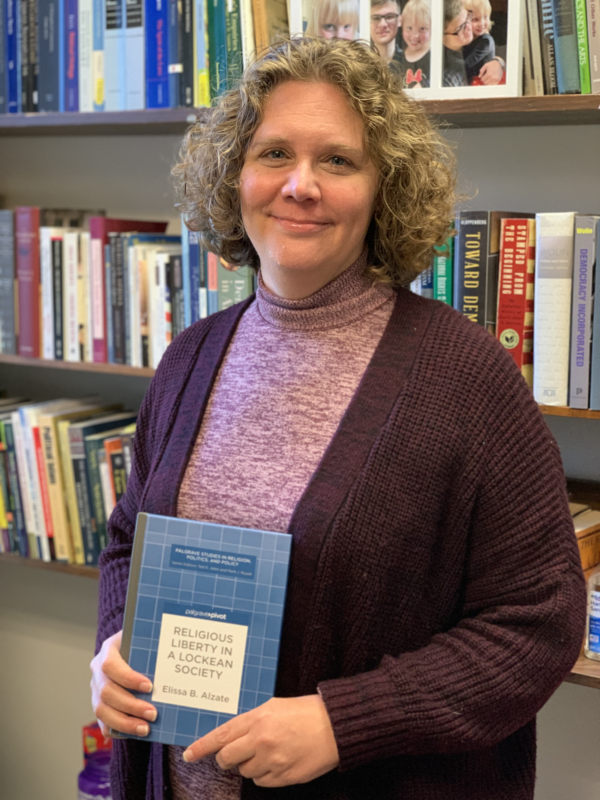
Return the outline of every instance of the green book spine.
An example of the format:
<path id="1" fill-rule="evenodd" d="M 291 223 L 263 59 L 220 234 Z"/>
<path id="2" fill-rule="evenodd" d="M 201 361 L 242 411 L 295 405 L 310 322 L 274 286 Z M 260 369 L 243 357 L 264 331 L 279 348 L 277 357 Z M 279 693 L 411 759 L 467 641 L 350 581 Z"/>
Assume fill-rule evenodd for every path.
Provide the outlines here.
<path id="1" fill-rule="evenodd" d="M 439 300 L 450 305 L 453 303 L 452 289 L 453 283 L 453 243 L 454 239 L 450 238 L 446 244 L 441 247 L 434 248 L 433 274 L 433 295 L 434 299 Z"/>
<path id="2" fill-rule="evenodd" d="M 92 505 L 92 512 L 94 516 L 96 524 L 96 532 L 98 539 L 100 553 L 108 545 L 107 523 L 104 508 L 101 480 L 98 458 L 98 450 L 104 446 L 104 439 L 100 438 L 99 439 L 85 440 L 87 475 L 89 483 L 89 488 Z"/>
<path id="3" fill-rule="evenodd" d="M 241 302 L 251 295 L 253 291 L 253 270 L 248 266 L 234 267 L 225 267 L 220 258 L 218 260 L 218 310 L 221 311 L 237 303 Z"/>
<path id="4" fill-rule="evenodd" d="M 240 7 L 239 0 L 226 0 L 226 36 L 227 58 L 227 86 L 229 90 L 234 87 L 241 77 L 243 69 L 243 62 L 241 32 Z"/>
<path id="5" fill-rule="evenodd" d="M 226 31 L 226 17 L 225 0 L 208 0 L 209 61 L 210 97 L 215 98 L 222 94 L 227 88 L 227 54 Z"/>
<path id="6" fill-rule="evenodd" d="M 576 5 L 575 9 L 576 13 L 578 55 L 581 87 L 581 94 L 591 94 L 591 76 L 589 56 L 586 0 L 576 0 Z"/>

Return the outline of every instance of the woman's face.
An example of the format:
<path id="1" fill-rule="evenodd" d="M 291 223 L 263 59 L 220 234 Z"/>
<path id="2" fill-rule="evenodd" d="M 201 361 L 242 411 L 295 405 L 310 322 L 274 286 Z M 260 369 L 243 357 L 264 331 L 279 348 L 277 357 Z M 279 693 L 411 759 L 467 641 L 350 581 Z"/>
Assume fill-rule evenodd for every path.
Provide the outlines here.
<path id="1" fill-rule="evenodd" d="M 268 288 L 277 292 L 275 287 L 326 284 L 335 278 L 360 256 L 372 215 L 377 187 L 377 171 L 366 149 L 362 119 L 351 108 L 341 90 L 329 84 L 292 81 L 278 86 L 267 101 L 261 122 L 250 143 L 241 175 L 241 210 L 245 229 L 259 256 L 263 278 Z"/>
<path id="2" fill-rule="evenodd" d="M 323 22 L 319 27 L 319 35 L 324 38 L 329 39 L 335 38 L 353 40 L 356 38 L 356 32 L 354 26 L 350 23 Z"/>

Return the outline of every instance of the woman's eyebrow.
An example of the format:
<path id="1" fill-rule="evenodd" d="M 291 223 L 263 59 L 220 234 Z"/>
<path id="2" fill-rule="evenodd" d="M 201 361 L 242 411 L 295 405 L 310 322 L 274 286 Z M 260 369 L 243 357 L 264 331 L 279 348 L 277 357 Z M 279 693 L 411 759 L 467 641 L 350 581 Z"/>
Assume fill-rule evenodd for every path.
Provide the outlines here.
<path id="1" fill-rule="evenodd" d="M 346 154 L 356 159 L 361 159 L 365 157 L 365 153 L 362 149 L 358 149 L 342 143 L 332 142 L 326 142 L 319 145 L 320 150 Z M 249 150 L 263 149 L 269 147 L 283 147 L 289 145 L 289 141 L 282 137 L 270 137 L 254 141 L 249 145 Z"/>

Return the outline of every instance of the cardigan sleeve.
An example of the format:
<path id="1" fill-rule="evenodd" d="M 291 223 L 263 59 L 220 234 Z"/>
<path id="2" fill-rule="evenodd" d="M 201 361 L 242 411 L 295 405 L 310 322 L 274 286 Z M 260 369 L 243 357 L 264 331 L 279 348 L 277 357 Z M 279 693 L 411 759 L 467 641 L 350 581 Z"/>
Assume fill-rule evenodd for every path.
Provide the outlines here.
<path id="1" fill-rule="evenodd" d="M 434 635 L 425 647 L 393 657 L 385 656 L 376 669 L 358 675 L 321 682 L 318 689 L 329 713 L 340 755 L 340 770 L 349 770 L 373 760 L 406 754 L 452 753 L 494 746 L 528 723 L 557 688 L 577 658 L 583 638 L 585 619 L 585 586 L 567 500 L 564 475 L 559 451 L 530 392 L 515 369 L 508 386 L 489 386 L 486 400 L 491 410 L 479 435 L 484 438 L 486 456 L 479 472 L 476 499 L 471 517 L 469 547 L 464 572 L 464 594 L 459 621 L 450 629 Z"/>

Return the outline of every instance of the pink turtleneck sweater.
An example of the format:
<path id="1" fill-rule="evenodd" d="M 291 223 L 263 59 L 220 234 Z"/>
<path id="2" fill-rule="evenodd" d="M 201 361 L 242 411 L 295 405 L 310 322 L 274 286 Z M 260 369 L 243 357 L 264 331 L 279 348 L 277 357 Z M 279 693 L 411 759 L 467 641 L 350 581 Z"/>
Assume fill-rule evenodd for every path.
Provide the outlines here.
<path id="1" fill-rule="evenodd" d="M 180 490 L 177 513 L 179 517 L 275 531 L 286 531 L 295 507 L 329 443 L 355 391 L 391 316 L 394 293 L 390 287 L 373 283 L 365 274 L 366 254 L 320 291 L 302 300 L 286 300 L 273 295 L 260 280 L 256 300 L 243 315 L 221 366 Z M 237 773 L 220 771 L 213 757 L 189 766 L 181 759 L 182 747 L 168 748 L 174 800 L 233 800 L 239 797 L 241 779 Z"/>

